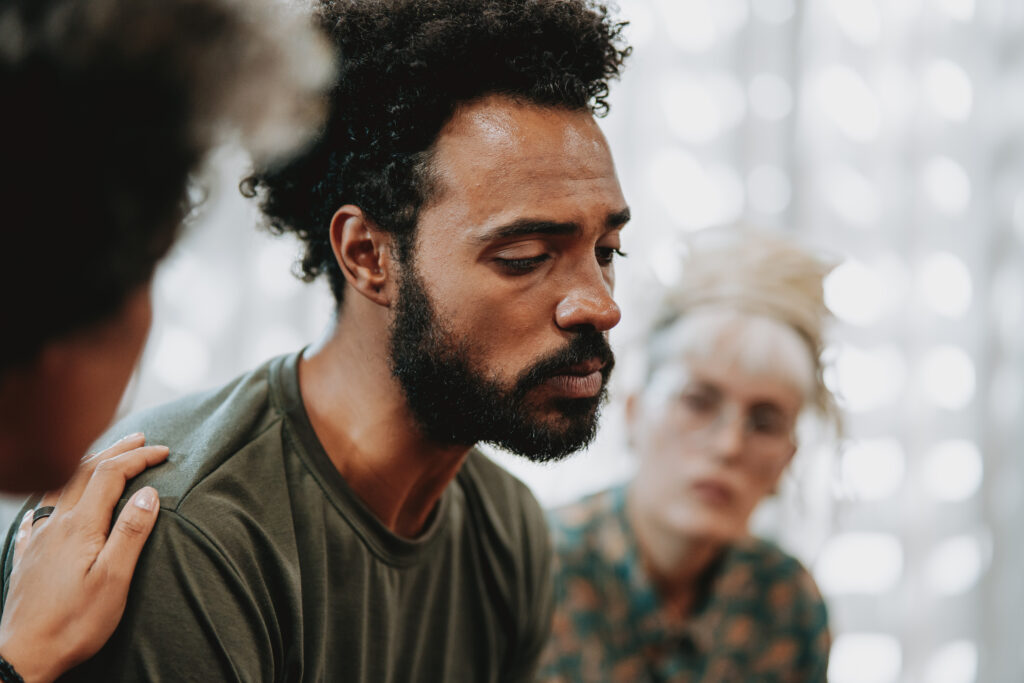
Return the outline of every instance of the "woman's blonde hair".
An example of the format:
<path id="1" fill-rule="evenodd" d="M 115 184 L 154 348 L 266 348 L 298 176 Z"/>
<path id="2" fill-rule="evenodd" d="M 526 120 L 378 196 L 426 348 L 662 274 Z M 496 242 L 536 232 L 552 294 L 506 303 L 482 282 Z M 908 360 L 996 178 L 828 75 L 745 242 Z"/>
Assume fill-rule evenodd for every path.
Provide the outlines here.
<path id="1" fill-rule="evenodd" d="M 763 346 L 777 346 L 790 330 L 803 343 L 811 363 L 811 377 L 796 383 L 805 385 L 806 399 L 840 433 L 841 421 L 834 395 L 824 382 L 824 363 L 825 331 L 831 315 L 824 301 L 823 281 L 834 265 L 777 234 L 748 228 L 735 228 L 699 232 L 688 241 L 681 279 L 663 294 L 648 341 L 648 374 L 670 358 L 703 344 L 708 351 L 719 343 L 716 336 L 745 327 L 750 334 L 740 334 L 733 342 L 741 356 L 758 359 L 761 366 L 770 355 Z M 783 369 L 794 364 L 782 362 Z"/>

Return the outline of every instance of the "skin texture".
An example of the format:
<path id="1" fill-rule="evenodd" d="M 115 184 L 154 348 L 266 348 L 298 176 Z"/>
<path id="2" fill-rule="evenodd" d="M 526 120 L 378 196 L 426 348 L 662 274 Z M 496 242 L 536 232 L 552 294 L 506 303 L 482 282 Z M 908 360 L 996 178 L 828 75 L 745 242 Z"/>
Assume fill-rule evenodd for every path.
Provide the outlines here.
<path id="1" fill-rule="evenodd" d="M 758 503 L 775 490 L 796 449 L 792 434 L 804 401 L 801 391 L 785 378 L 773 375 L 753 374 L 713 356 L 699 361 L 679 360 L 659 370 L 655 381 L 667 378 L 672 390 L 631 399 L 628 411 L 631 431 L 639 456 L 639 470 L 629 489 L 627 508 L 647 566 L 670 603 L 683 613 L 689 608 L 694 582 L 725 544 L 746 536 L 751 515 Z"/>
<path id="2" fill-rule="evenodd" d="M 47 344 L 30 364 L 17 367 L 0 377 L 0 479 L 7 492 L 26 492 L 52 489 L 62 485 L 71 477 L 88 447 L 110 423 L 144 346 L 152 319 L 149 283 L 129 295 L 121 309 L 112 317 L 98 324 Z"/>
<path id="3" fill-rule="evenodd" d="M 628 212 L 605 139 L 589 113 L 518 103 L 503 96 L 492 96 L 462 106 L 436 140 L 434 168 L 441 186 L 420 213 L 414 249 L 415 269 L 436 312 L 454 337 L 473 342 L 470 362 L 500 385 L 510 387 L 525 368 L 565 346 L 582 329 L 606 334 L 619 320 L 620 312 L 612 298 L 614 279 L 612 262 Z M 335 325 L 321 345 L 306 352 L 299 369 L 301 390 L 313 427 L 336 467 L 381 521 L 401 536 L 415 536 L 468 453 L 468 445 L 438 442 L 425 437 L 408 408 L 400 386 L 390 371 L 387 344 L 402 268 L 410 265 L 397 262 L 390 236 L 376 228 L 358 206 L 340 206 L 332 221 L 332 247 L 350 288 Z M 563 418 L 555 404 L 568 391 L 556 381 L 530 391 L 531 417 L 557 426 Z"/>

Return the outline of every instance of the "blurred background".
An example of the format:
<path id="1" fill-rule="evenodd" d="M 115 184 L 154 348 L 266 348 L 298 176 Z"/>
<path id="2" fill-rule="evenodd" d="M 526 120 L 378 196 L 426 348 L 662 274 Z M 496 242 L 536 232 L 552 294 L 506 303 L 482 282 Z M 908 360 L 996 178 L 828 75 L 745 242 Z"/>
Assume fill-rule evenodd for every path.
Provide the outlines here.
<path id="1" fill-rule="evenodd" d="M 1024 262 L 1024 3 L 1019 0 L 621 0 L 619 7 L 635 51 L 623 81 L 612 88 L 611 113 L 603 122 L 635 218 L 623 237 L 628 258 L 618 262 L 618 293 L 625 317 L 612 336 L 620 361 L 601 435 L 591 450 L 557 466 L 538 466 L 488 451 L 531 486 L 544 505 L 564 503 L 628 477 L 633 467 L 623 435 L 621 403 L 636 373 L 634 352 L 656 285 L 675 281 L 685 234 L 738 221 L 778 230 L 829 256 L 838 264 L 827 283 L 827 301 L 837 317 L 829 351 L 829 384 L 841 395 L 849 432 L 845 443 L 806 440 L 788 486 L 758 514 L 758 531 L 775 538 L 810 566 L 830 605 L 835 640 L 829 678 L 836 683 L 959 683 L 1024 680 L 1024 650 L 1018 642 L 1024 622 L 1024 466 L 1017 446 L 1024 438 Z M 224 382 L 273 355 L 300 348 L 321 335 L 333 307 L 325 283 L 305 285 L 291 275 L 298 245 L 255 228 L 257 212 L 236 190 L 247 160 L 229 148 L 214 157 L 190 231 L 157 274 L 155 323 L 142 364 L 124 400 L 128 411 Z M 17 506 L 8 499 L 0 509 L 6 523 Z"/>

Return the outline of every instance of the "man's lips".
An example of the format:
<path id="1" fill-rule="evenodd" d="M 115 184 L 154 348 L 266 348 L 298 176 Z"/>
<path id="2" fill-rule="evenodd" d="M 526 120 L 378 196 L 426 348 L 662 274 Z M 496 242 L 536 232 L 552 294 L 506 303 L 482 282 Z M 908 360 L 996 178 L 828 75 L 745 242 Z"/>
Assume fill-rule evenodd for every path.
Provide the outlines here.
<path id="1" fill-rule="evenodd" d="M 603 384 L 602 369 L 606 366 L 604 362 L 598 359 L 594 359 L 568 367 L 545 381 L 544 385 L 553 389 L 562 396 L 570 398 L 586 398 L 596 396 L 600 391 Z"/>

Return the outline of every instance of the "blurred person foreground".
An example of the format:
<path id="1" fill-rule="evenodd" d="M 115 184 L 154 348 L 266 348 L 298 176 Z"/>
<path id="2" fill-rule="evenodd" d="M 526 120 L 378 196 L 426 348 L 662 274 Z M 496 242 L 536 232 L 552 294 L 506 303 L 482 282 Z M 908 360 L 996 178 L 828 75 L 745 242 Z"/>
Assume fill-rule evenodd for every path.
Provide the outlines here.
<path id="1" fill-rule="evenodd" d="M 0 681 L 47 681 L 96 652 L 113 631 L 122 614 L 133 568 L 157 515 L 157 491 L 147 486 L 134 494 L 111 528 L 114 510 L 127 479 L 167 458 L 167 447 L 148 445 L 143 434 L 132 434 L 81 463 L 84 452 L 110 422 L 142 350 L 151 321 L 150 284 L 155 266 L 171 246 L 189 209 L 188 184 L 212 148 L 223 142 L 238 142 L 264 163 L 292 150 L 309 136 L 322 117 L 321 89 L 333 66 L 329 49 L 306 17 L 268 3 L 219 0 L 3 0 L 0 4 L 0 83 L 6 100 L 0 142 L 8 178 L 0 187 L 5 219 L 0 227 L 0 290 L 5 291 L 4 333 L 0 339 L 0 490 L 8 492 L 67 488 L 33 499 L 11 533 L 2 559 L 4 608 L 0 629 Z"/>

